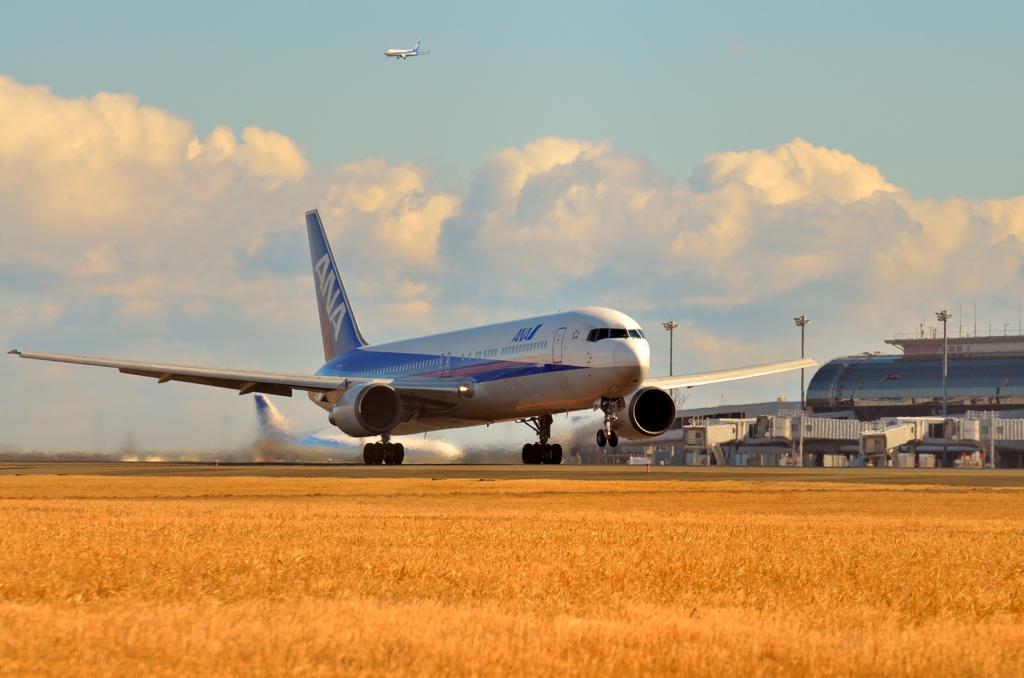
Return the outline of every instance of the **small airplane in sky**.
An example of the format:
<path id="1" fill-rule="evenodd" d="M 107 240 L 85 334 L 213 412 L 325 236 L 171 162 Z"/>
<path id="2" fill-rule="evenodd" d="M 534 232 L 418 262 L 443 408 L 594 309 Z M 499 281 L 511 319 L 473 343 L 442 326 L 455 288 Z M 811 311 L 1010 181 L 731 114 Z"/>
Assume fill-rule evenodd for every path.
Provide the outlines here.
<path id="1" fill-rule="evenodd" d="M 539 443 L 523 445 L 522 458 L 525 464 L 560 464 L 564 458 L 560 444 L 550 444 L 553 415 L 580 410 L 602 409 L 605 422 L 595 435 L 598 446 L 616 446 L 619 438 L 642 441 L 667 432 L 676 420 L 676 404 L 668 390 L 758 377 L 817 365 L 809 358 L 695 374 L 649 378 L 650 347 L 638 322 L 614 309 L 591 307 L 381 344 L 371 345 L 360 332 L 317 209 L 305 213 L 325 363 L 314 375 L 176 365 L 17 350 L 8 351 L 22 358 L 115 368 L 123 373 L 154 378 L 161 384 L 174 380 L 235 390 L 241 395 L 258 393 L 291 397 L 293 390 L 306 391 L 314 404 L 328 413 L 328 422 L 352 438 L 381 438 L 381 443 L 365 443 L 362 454 L 366 464 L 402 464 L 405 444 L 392 442 L 390 437 L 510 421 L 520 421 L 537 432 Z"/>
<path id="2" fill-rule="evenodd" d="M 394 57 L 403 59 L 429 54 L 429 50 L 424 52 L 419 52 L 421 41 L 417 41 L 413 49 L 385 49 L 384 53 L 387 58 Z"/>

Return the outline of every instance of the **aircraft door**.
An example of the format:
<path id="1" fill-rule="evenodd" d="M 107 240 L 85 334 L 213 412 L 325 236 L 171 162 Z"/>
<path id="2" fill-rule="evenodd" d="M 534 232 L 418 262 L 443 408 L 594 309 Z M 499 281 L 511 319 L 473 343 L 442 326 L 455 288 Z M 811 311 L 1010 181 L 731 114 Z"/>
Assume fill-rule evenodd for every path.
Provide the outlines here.
<path id="1" fill-rule="evenodd" d="M 553 363 L 558 364 L 562 363 L 563 359 L 563 347 L 564 339 L 567 328 L 563 327 L 557 329 L 554 339 L 552 348 L 553 352 L 552 355 Z"/>

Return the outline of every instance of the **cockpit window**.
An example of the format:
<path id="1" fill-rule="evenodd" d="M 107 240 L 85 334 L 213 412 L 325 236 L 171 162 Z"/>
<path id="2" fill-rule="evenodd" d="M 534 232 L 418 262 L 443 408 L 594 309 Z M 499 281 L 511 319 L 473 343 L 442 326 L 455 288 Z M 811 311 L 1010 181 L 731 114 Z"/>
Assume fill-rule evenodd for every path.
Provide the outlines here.
<path id="1" fill-rule="evenodd" d="M 641 329 L 630 329 L 630 330 L 614 328 L 597 328 L 590 331 L 587 337 L 587 341 L 594 342 L 609 338 L 622 339 L 632 338 L 639 339 L 646 338 Z"/>

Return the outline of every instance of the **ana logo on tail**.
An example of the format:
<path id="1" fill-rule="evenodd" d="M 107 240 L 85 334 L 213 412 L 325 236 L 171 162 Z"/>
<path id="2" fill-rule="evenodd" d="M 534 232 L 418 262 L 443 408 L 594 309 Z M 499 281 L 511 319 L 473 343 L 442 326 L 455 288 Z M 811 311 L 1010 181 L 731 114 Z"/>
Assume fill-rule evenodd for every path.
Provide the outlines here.
<path id="1" fill-rule="evenodd" d="M 325 254 L 317 263 L 315 267 L 319 284 L 318 288 L 323 304 L 332 327 L 334 340 L 338 340 L 341 324 L 347 312 L 345 304 L 341 297 L 341 291 L 336 274 L 331 264 L 329 254 Z"/>

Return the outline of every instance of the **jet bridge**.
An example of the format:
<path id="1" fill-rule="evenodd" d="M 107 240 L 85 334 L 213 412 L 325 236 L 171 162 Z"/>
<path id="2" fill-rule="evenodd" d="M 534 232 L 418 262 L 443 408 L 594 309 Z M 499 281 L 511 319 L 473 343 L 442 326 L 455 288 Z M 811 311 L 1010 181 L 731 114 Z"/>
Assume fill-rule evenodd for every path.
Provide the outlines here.
<path id="1" fill-rule="evenodd" d="M 684 449 L 705 451 L 709 456 L 714 456 L 717 465 L 727 465 L 727 460 L 722 446 L 729 445 L 736 446 L 751 437 L 751 427 L 758 421 L 754 419 L 716 420 L 709 419 L 681 427 L 682 439 Z"/>
<path id="2" fill-rule="evenodd" d="M 779 410 L 779 414 L 737 419 L 691 419 L 688 424 L 648 441 L 647 455 L 655 463 L 687 463 L 744 464 L 752 455 L 751 462 L 757 464 L 768 462 L 773 454 L 781 462 L 833 463 L 841 466 L 859 459 L 861 465 L 868 463 L 902 466 L 914 466 L 925 462 L 929 465 L 941 453 L 973 455 L 979 453 L 984 464 L 990 467 L 999 450 L 1017 456 L 1012 466 L 1024 465 L 1024 419 L 999 419 L 992 413 L 968 413 L 968 417 L 908 417 L 886 418 L 870 422 L 808 415 L 798 411 Z"/>
<path id="3" fill-rule="evenodd" d="M 921 424 L 917 422 L 905 422 L 880 420 L 876 422 L 868 422 L 859 439 L 860 456 L 866 458 L 873 456 L 891 456 L 900 448 L 914 442 L 922 441 L 924 437 Z"/>

